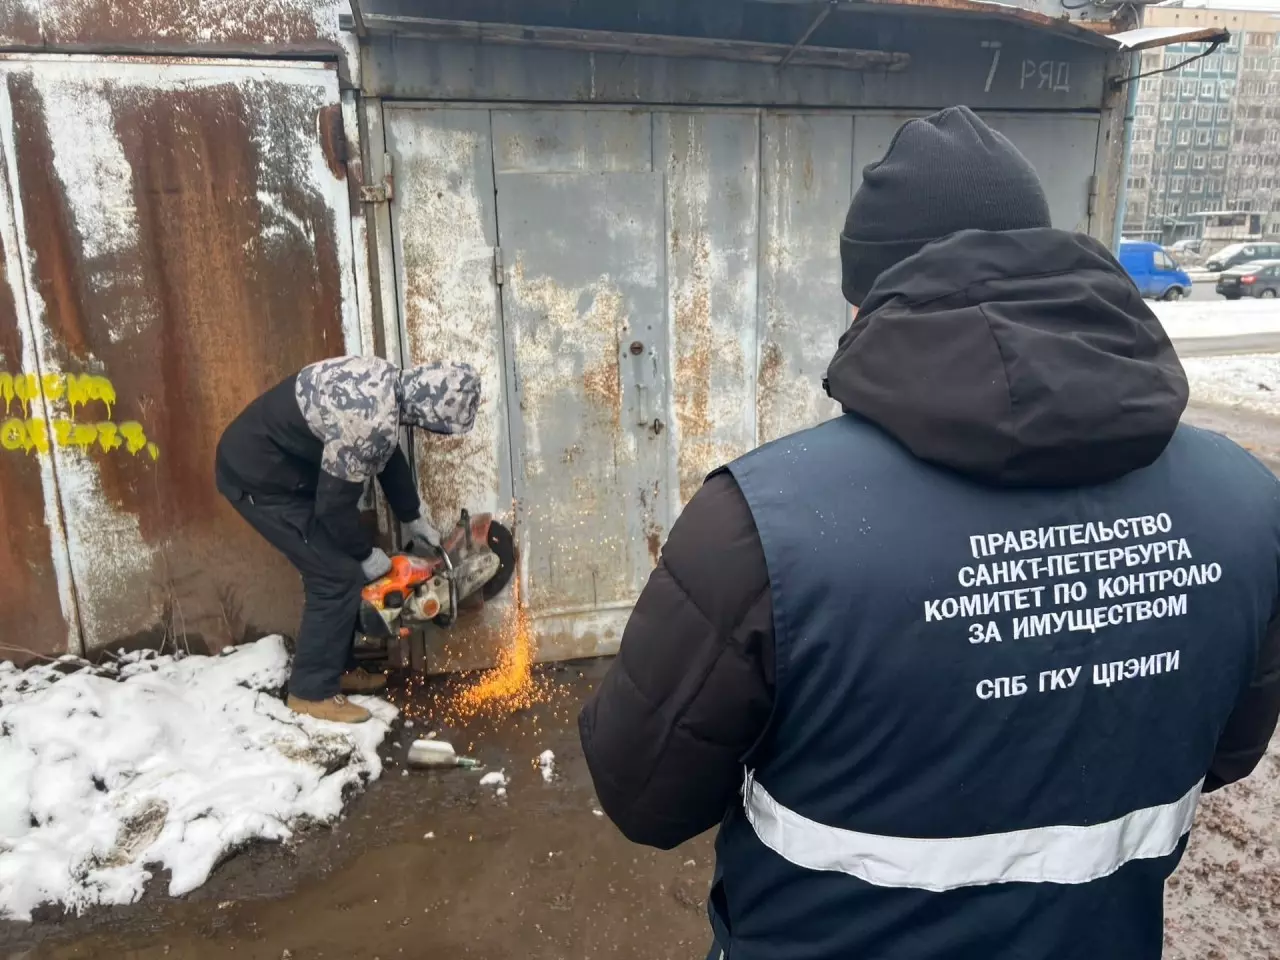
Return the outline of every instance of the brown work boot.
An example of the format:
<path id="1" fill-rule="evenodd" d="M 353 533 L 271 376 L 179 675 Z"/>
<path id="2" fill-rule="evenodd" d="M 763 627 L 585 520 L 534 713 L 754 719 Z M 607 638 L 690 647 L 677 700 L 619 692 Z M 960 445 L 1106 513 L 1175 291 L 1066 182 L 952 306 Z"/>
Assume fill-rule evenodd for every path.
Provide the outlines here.
<path id="1" fill-rule="evenodd" d="M 358 668 L 344 673 L 341 679 L 341 691 L 345 694 L 352 694 L 369 695 L 380 691 L 386 687 L 388 681 L 384 675 L 371 673 L 362 668 Z"/>
<path id="2" fill-rule="evenodd" d="M 325 700 L 317 701 L 309 701 L 290 695 L 287 700 L 287 706 L 293 711 L 316 719 L 341 723 L 361 723 L 370 719 L 371 713 L 364 708 L 349 702 L 345 696 L 340 694 Z"/>

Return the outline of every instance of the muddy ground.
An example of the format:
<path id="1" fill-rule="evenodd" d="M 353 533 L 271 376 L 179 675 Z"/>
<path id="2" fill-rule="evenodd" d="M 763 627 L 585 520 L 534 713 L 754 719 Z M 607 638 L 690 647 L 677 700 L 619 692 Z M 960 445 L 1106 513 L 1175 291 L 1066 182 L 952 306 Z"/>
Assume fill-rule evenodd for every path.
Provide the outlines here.
<path id="1" fill-rule="evenodd" d="M 444 689 L 437 682 L 409 698 L 416 727 L 395 733 L 387 742 L 388 771 L 352 804 L 347 819 L 332 829 L 313 829 L 289 845 L 256 845 L 219 867 L 207 885 L 179 902 L 166 898 L 161 876 L 140 904 L 68 918 L 51 911 L 31 924 L 0 923 L 0 957 L 28 960 L 205 958 L 393 960 L 398 957 L 483 958 L 487 960 L 702 959 L 708 946 L 704 900 L 712 864 L 711 837 L 702 837 L 669 854 L 632 846 L 599 814 L 576 736 L 576 710 L 608 666 L 592 662 L 553 669 L 556 698 L 505 723 L 478 722 L 463 729 L 433 726 L 423 718 L 434 710 Z M 1252 779 L 1205 800 L 1185 862 L 1169 886 L 1165 958 L 1172 960 L 1280 960 L 1280 739 Z M 512 779 L 502 799 L 473 772 L 405 773 L 401 760 L 410 740 L 432 728 Z M 1272 424 L 1201 407 L 1191 417 L 1216 429 L 1228 428 L 1274 466 L 1280 459 Z M 545 748 L 557 754 L 557 776 L 545 783 L 534 761 Z"/>

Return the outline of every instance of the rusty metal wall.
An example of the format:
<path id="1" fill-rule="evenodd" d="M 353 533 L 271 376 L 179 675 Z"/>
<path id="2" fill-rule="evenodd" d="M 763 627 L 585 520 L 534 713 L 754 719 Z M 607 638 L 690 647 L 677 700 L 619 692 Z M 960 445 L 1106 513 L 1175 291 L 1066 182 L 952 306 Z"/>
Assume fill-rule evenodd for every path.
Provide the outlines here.
<path id="1" fill-rule="evenodd" d="M 0 0 L 0 46 L 62 50 L 88 50 L 118 52 L 181 52 L 188 55 L 213 53 L 296 54 L 335 53 L 339 48 L 338 16 L 347 11 L 347 4 L 338 0 L 277 0 L 263 4 L 201 0 Z"/>
<path id="2" fill-rule="evenodd" d="M 330 66 L 284 63 L 10 55 L 0 59 L 0 148 L 4 155 L 13 241 L 4 244 L 11 289 L 19 277 L 26 318 L 21 364 L 4 344 L 8 374 L 34 388 L 45 415 L 29 413 L 6 428 L 3 469 L 27 477 L 39 466 L 44 484 L 4 487 L 6 513 L 42 511 L 47 529 L 64 529 L 65 570 L 56 585 L 73 606 L 62 645 L 91 648 L 133 637 L 227 643 L 259 630 L 293 630 L 297 606 L 297 576 L 220 499 L 211 480 L 214 449 L 221 430 L 254 396 L 307 362 L 360 347 L 337 76 Z"/>
<path id="3" fill-rule="evenodd" d="M 439 520 L 461 508 L 494 509 L 518 528 L 523 596 L 537 627 L 542 658 L 560 659 L 611 652 L 673 520 L 710 471 L 758 445 L 838 413 L 821 388 L 822 376 L 851 315 L 840 293 L 837 235 L 862 168 L 880 156 L 906 114 L 841 111 L 697 109 L 398 104 L 383 108 L 398 186 L 392 212 L 407 353 L 416 360 L 453 355 L 480 365 L 490 386 L 478 433 L 470 439 L 421 441 L 417 449 L 422 496 Z M 1099 119 L 1094 115 L 988 114 L 1025 150 L 1046 179 L 1056 220 L 1068 229 L 1085 223 Z M 500 606 L 448 638 L 430 665 L 435 670 L 492 661 Z"/>
<path id="4" fill-rule="evenodd" d="M 386 98 L 435 100 L 738 106 L 745 104 L 798 108 L 934 109 L 940 104 L 962 102 L 986 110 L 1098 110 L 1104 102 L 1108 52 L 1040 30 L 965 15 L 936 17 L 878 17 L 876 22 L 893 28 L 887 36 L 880 27 L 868 27 L 879 48 L 911 54 L 910 66 L 901 72 L 792 66 L 783 71 L 770 64 L 738 63 L 702 59 L 449 43 L 382 34 L 370 36 L 363 67 L 366 91 Z"/>

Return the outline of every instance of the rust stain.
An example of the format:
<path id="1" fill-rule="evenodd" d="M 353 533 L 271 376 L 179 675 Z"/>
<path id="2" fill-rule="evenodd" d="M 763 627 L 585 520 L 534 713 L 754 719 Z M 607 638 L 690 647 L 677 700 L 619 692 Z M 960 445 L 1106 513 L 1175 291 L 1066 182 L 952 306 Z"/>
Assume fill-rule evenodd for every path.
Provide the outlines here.
<path id="1" fill-rule="evenodd" d="M 12 453 L 0 453 L 0 529 L 5 537 L 0 549 L 0 616 L 5 624 L 5 636 L 0 638 L 0 659 L 24 659 L 20 653 L 2 646 L 8 642 L 18 642 L 35 654 L 54 655 L 63 654 L 68 627 L 62 616 L 49 532 L 46 527 L 40 463 L 34 458 Z M 0 369 L 15 371 L 21 369 L 22 343 L 13 292 L 4 274 L 0 273 Z M 0 263 L 9 255 L 0 238 Z"/>
<path id="2" fill-rule="evenodd" d="M 620 368 L 619 360 L 615 352 L 612 356 L 605 357 L 598 363 L 584 370 L 582 381 L 585 395 L 591 405 L 605 414 L 616 427 L 620 427 L 622 404 Z"/>
<path id="3" fill-rule="evenodd" d="M 708 460 L 712 455 L 713 424 L 709 412 L 713 356 L 715 349 L 710 312 L 710 281 L 708 275 L 710 244 L 705 232 L 699 229 L 692 241 L 693 252 L 689 268 L 690 295 L 678 299 L 675 313 L 678 344 L 676 363 L 676 410 L 681 432 L 678 465 L 681 501 L 687 503 L 701 485 L 709 469 Z"/>
<path id="4" fill-rule="evenodd" d="M 661 537 L 658 531 L 651 530 L 647 532 L 646 539 L 651 562 L 656 567 L 659 561 L 661 548 Z"/>
<path id="5" fill-rule="evenodd" d="M 24 0 L 0 0 L 0 46 L 38 46 L 41 42 L 41 32 L 37 14 Z"/>
<path id="6" fill-rule="evenodd" d="M 757 406 L 757 417 L 761 442 L 775 439 L 785 431 L 782 413 L 779 409 L 785 363 L 785 357 L 781 346 L 776 341 L 768 341 L 762 345 L 758 377 Z"/>
<path id="7" fill-rule="evenodd" d="M 162 452 L 158 462 L 146 457 L 95 457 L 92 473 L 112 508 L 136 516 L 141 537 L 165 556 L 161 585 L 141 580 L 124 595 L 90 591 L 86 622 L 129 623 L 157 608 L 156 591 L 183 594 L 185 628 L 217 636 L 244 631 L 228 628 L 227 597 L 235 597 L 236 622 L 291 629 L 297 582 L 271 548 L 239 520 L 213 488 L 214 447 L 224 426 L 260 392 L 310 361 L 342 352 L 340 276 L 332 212 L 308 184 L 308 155 L 315 138 L 318 90 L 268 83 L 159 90 L 141 86 L 104 86 L 115 135 L 129 168 L 137 228 L 136 243 L 92 258 L 86 255 L 54 159 L 46 108 L 24 74 L 10 79 L 26 227 L 33 256 L 32 281 L 43 298 L 53 360 L 65 371 L 108 375 L 119 391 L 119 419 L 138 419 Z M 281 230 L 266 243 L 263 231 L 282 222 L 307 225 L 309 235 Z M 95 517 L 72 517 L 69 523 L 94 524 Z M 115 636 L 88 636 L 90 643 L 111 642 Z M 253 136 L 266 125 L 272 137 Z"/>
<path id="8" fill-rule="evenodd" d="M 332 4 L 322 0 L 279 0 L 273 3 L 228 5 L 197 0 L 44 0 L 44 41 L 50 45 L 120 45 L 132 47 L 146 46 L 161 49 L 197 48 L 203 50 L 223 48 L 252 49 L 267 52 L 294 50 L 336 50 L 339 46 Z"/>
<path id="9" fill-rule="evenodd" d="M 346 178 L 347 148 L 341 105 L 334 103 L 319 108 L 317 124 L 322 151 L 329 169 L 338 181 Z"/>

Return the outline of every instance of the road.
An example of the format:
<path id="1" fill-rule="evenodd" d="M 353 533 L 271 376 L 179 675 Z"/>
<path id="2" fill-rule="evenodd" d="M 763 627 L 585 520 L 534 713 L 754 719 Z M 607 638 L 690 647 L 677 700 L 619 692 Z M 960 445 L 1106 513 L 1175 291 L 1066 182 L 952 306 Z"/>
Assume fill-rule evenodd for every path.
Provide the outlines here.
<path id="1" fill-rule="evenodd" d="M 1230 337 L 1211 337 L 1176 340 L 1175 345 L 1180 356 L 1185 358 L 1280 352 L 1280 333 L 1254 334 Z"/>
<path id="2" fill-rule="evenodd" d="M 1194 357 L 1222 356 L 1254 353 L 1265 353 L 1280 352 L 1280 333 L 1265 333 L 1241 336 L 1197 338 L 1175 341 L 1180 357 Z M 1222 303 L 1222 299 L 1215 293 L 1213 281 L 1199 281 L 1194 285 L 1192 295 L 1188 298 L 1191 302 Z M 1280 312 L 1280 302 L 1275 308 Z"/>

